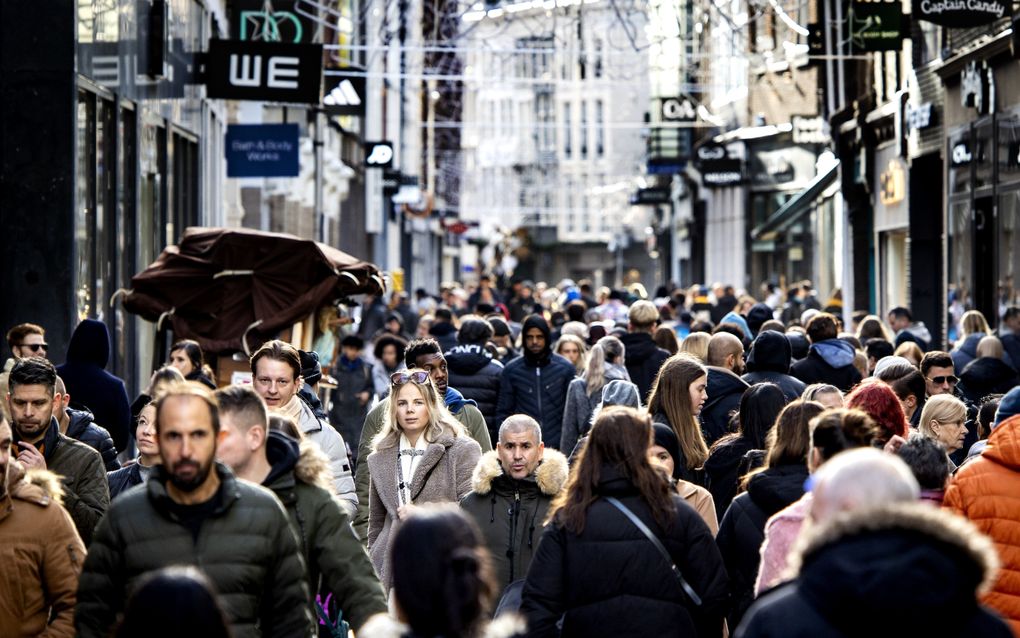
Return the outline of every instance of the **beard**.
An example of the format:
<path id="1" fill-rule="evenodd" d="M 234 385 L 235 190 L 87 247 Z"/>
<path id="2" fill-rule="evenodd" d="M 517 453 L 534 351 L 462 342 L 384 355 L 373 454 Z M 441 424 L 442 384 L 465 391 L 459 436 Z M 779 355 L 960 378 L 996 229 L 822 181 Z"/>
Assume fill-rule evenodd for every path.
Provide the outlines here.
<path id="1" fill-rule="evenodd" d="M 169 474 L 169 480 L 179 491 L 190 493 L 200 487 L 206 480 L 212 468 L 212 461 L 202 465 L 196 461 L 180 461 L 173 466 Z M 192 472 L 184 472 L 185 468 L 192 469 Z"/>
<path id="2" fill-rule="evenodd" d="M 8 480 L 8 470 L 9 464 L 5 464 L 0 467 L 0 499 L 4 498 L 7 494 Z"/>
<path id="3" fill-rule="evenodd" d="M 44 419 L 44 420 L 28 422 L 24 421 L 15 421 L 13 425 L 20 439 L 27 440 L 37 439 L 50 425 L 50 419 Z"/>

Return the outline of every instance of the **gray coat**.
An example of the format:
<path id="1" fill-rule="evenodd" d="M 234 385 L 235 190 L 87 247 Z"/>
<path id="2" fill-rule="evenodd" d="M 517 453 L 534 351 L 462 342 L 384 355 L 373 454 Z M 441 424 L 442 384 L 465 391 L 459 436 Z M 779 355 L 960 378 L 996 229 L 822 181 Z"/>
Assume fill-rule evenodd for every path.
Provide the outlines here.
<path id="1" fill-rule="evenodd" d="M 471 491 L 471 476 L 482 454 L 479 444 L 468 436 L 457 436 L 445 431 L 436 441 L 429 444 L 411 482 L 410 490 L 413 504 L 436 502 L 458 502 Z M 389 551 L 395 530 L 398 525 L 397 511 L 400 505 L 396 476 L 396 468 L 399 446 L 395 444 L 372 452 L 366 459 L 370 474 L 368 540 L 370 556 L 386 590 L 391 586 Z"/>
<path id="2" fill-rule="evenodd" d="M 590 428 L 592 415 L 595 408 L 602 400 L 602 387 L 591 394 L 587 393 L 587 381 L 583 378 L 574 378 L 568 386 L 562 424 L 560 447 L 566 454 L 573 450 L 579 438 L 585 435 Z M 630 381 L 628 373 L 624 367 L 606 363 L 604 367 L 605 381 L 606 385 L 613 380 L 623 380 Z"/>

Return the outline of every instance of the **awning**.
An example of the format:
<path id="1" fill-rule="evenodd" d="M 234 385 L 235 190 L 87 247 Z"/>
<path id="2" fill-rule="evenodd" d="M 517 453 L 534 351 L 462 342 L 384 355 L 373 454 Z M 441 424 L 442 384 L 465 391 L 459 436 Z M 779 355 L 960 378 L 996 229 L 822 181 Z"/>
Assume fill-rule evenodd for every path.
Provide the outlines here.
<path id="1" fill-rule="evenodd" d="M 834 183 L 838 175 L 839 162 L 832 162 L 829 168 L 819 173 L 807 187 L 789 200 L 763 223 L 752 230 L 751 235 L 752 240 L 757 240 L 767 233 L 784 230 L 796 222 L 805 214 L 810 211 L 811 206 L 828 187 Z"/>

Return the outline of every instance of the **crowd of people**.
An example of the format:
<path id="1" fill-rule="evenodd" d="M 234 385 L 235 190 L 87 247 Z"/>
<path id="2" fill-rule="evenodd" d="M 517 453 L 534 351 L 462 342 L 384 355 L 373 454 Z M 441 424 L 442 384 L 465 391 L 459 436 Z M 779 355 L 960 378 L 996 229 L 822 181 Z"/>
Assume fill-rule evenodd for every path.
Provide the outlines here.
<path id="1" fill-rule="evenodd" d="M 764 288 L 761 302 L 728 286 L 614 290 L 566 280 L 555 286 L 515 280 L 504 289 L 484 275 L 474 290 L 445 285 L 440 294 L 367 296 L 357 309 L 323 308 L 308 351 L 274 338 L 249 356 L 250 383 L 223 384 L 196 341 L 180 339 L 132 402 L 124 382 L 106 370 L 112 346 L 106 325 L 90 318 L 77 325 L 61 364 L 54 366 L 43 326 L 28 322 L 9 329 L 0 403 L 0 636 L 348 636 L 382 637 L 583 636 L 1000 636 L 1019 635 L 1020 510 L 1020 308 L 1006 307 L 992 322 L 974 309 L 961 313 L 948 350 L 904 307 L 881 316 L 843 310 L 838 290 L 823 304 L 807 281 L 784 292 Z"/>

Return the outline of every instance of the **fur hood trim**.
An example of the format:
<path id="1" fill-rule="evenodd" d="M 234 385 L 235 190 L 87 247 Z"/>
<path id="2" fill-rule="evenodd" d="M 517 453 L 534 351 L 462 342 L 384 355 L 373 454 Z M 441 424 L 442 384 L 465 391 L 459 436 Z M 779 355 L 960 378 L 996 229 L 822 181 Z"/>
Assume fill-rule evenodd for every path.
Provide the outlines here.
<path id="1" fill-rule="evenodd" d="M 543 457 L 535 472 L 534 476 L 540 490 L 545 496 L 554 496 L 562 490 L 566 483 L 570 471 L 566 457 L 560 452 L 550 448 L 545 448 Z M 493 450 L 483 454 L 472 475 L 472 490 L 478 494 L 488 494 L 492 488 L 492 481 L 504 473 L 499 461 L 497 452 Z"/>
<path id="2" fill-rule="evenodd" d="M 330 493 L 334 492 L 333 477 L 329 458 L 323 453 L 318 445 L 308 439 L 302 439 L 299 444 L 300 455 L 294 469 L 295 477 L 302 482 L 319 487 Z"/>
<path id="3" fill-rule="evenodd" d="M 400 638 L 411 633 L 410 627 L 387 614 L 377 614 L 366 621 L 358 632 L 359 638 Z M 504 613 L 487 625 L 479 634 L 479 638 L 513 638 L 517 636 L 524 636 L 526 632 L 526 623 L 520 615 Z"/>
<path id="4" fill-rule="evenodd" d="M 897 528 L 917 531 L 950 545 L 957 546 L 983 568 L 983 577 L 977 592 L 979 596 L 987 593 L 995 582 L 1000 562 L 993 543 L 968 520 L 958 516 L 922 503 L 907 503 L 894 506 L 883 506 L 855 512 L 842 513 L 826 523 L 805 529 L 796 543 L 791 554 L 787 575 L 792 578 L 797 576 L 806 557 L 844 538 L 859 534 Z"/>
<path id="5" fill-rule="evenodd" d="M 9 492 L 13 497 L 45 507 L 51 503 L 63 505 L 64 491 L 59 477 L 49 470 L 34 469 L 26 471 L 20 463 L 12 459 L 8 479 L 12 487 Z"/>

